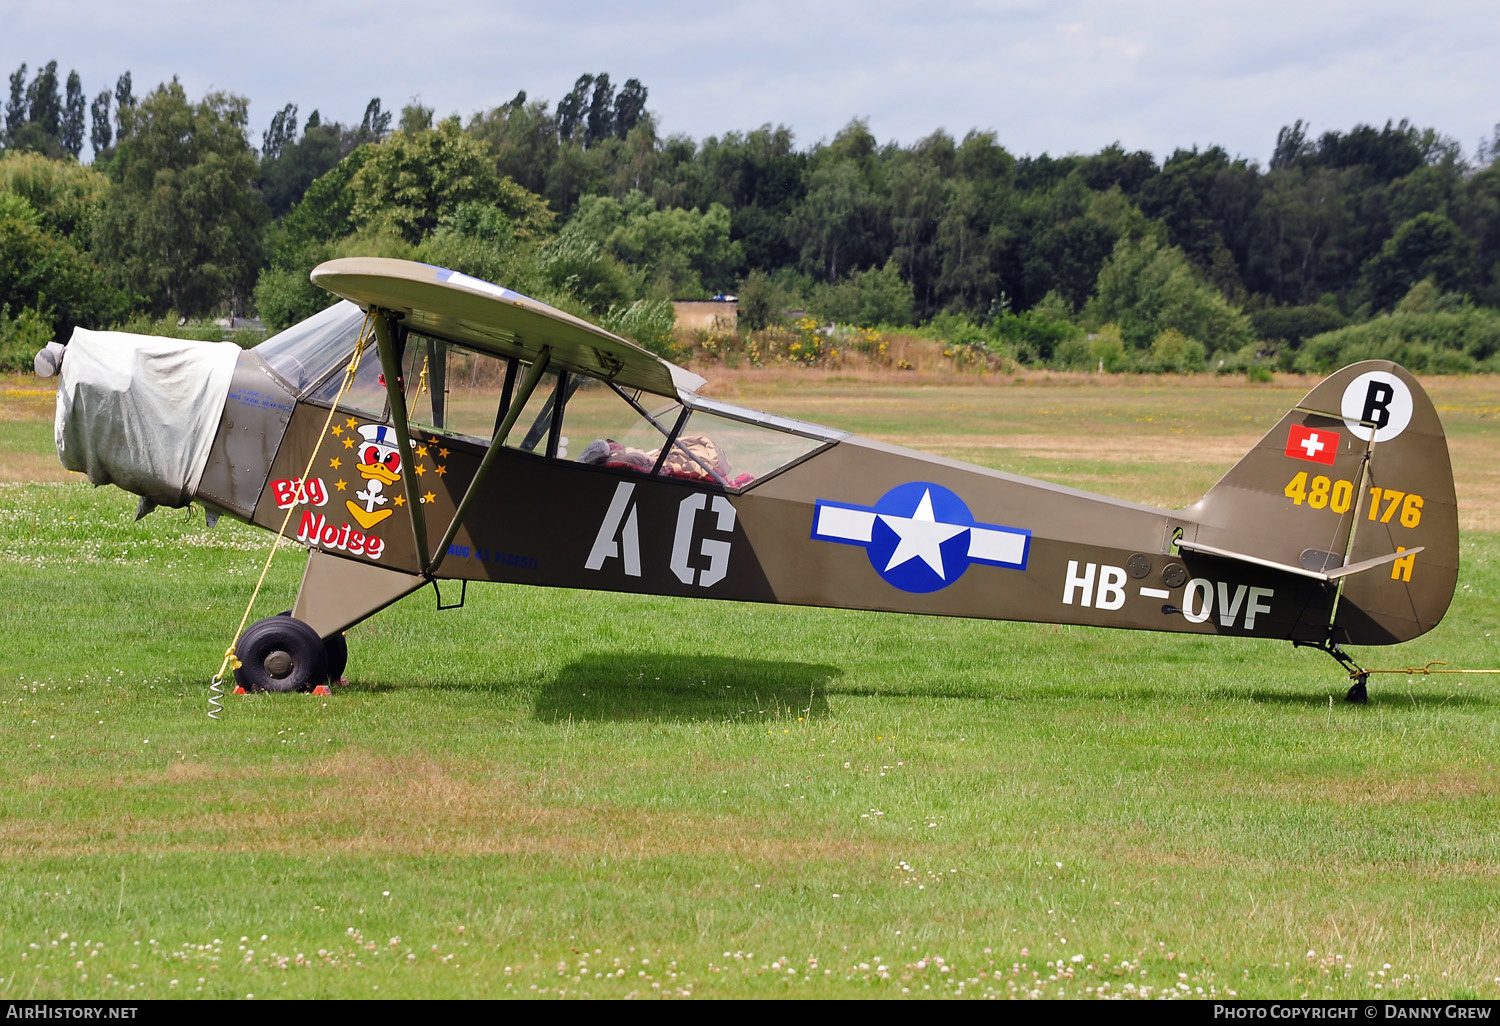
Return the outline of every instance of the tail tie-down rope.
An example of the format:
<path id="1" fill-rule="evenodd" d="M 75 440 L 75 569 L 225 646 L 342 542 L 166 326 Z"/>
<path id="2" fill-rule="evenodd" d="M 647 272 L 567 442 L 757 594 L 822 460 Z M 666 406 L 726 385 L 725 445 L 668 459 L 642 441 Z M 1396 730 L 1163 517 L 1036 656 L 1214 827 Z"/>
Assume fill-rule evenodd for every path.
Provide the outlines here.
<path id="1" fill-rule="evenodd" d="M 1440 674 L 1500 674 L 1500 669 L 1437 669 L 1433 667 L 1446 667 L 1448 662 L 1435 660 L 1428 662 L 1425 666 L 1400 668 L 1360 670 L 1365 675 L 1380 674 L 1427 675 Z M 1351 677 L 1356 675 L 1351 672 Z"/>
<path id="2" fill-rule="evenodd" d="M 294 501 L 290 504 L 266 558 L 263 568 L 231 642 L 224 654 L 223 661 L 211 680 L 208 717 L 217 721 L 223 708 L 224 674 L 226 670 L 239 668 L 242 664 L 236 656 L 236 646 L 242 635 L 260 590 L 267 576 L 273 559 L 283 540 L 292 515 L 301 502 L 307 500 L 306 484 L 340 402 L 351 386 L 372 333 L 375 315 L 372 308 L 366 317 L 339 390 L 333 400 L 326 419 L 295 492 Z"/>

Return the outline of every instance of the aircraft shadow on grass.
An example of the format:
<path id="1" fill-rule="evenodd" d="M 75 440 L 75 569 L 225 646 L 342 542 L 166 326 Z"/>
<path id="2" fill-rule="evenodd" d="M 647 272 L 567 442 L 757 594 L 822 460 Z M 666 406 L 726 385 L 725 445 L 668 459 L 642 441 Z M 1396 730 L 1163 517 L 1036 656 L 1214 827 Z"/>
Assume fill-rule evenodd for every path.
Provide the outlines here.
<path id="1" fill-rule="evenodd" d="M 844 672 L 838 667 L 820 664 L 707 655 L 648 653 L 624 655 L 617 653 L 588 653 L 561 668 L 535 699 L 534 714 L 539 721 L 590 720 L 649 720 L 682 721 L 747 719 L 753 721 L 812 719 L 828 716 L 827 690 Z"/>
<path id="2" fill-rule="evenodd" d="M 1397 678 L 1396 682 L 1384 680 L 1379 704 L 1389 708 L 1411 707 L 1434 708 L 1446 706 L 1457 708 L 1485 708 L 1496 704 L 1494 698 L 1477 690 L 1437 693 L 1430 682 L 1407 687 Z M 1269 692 L 1256 690 L 1248 692 L 1238 691 L 1230 687 L 1211 689 L 1208 693 L 1212 699 L 1268 705 L 1311 706 L 1326 703 L 1331 694 Z"/>

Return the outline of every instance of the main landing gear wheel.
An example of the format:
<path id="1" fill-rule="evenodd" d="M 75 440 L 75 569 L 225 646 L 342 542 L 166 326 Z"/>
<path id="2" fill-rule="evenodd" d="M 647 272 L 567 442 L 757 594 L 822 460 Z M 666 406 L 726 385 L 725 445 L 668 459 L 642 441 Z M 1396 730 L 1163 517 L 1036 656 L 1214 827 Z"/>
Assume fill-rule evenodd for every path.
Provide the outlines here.
<path id="1" fill-rule="evenodd" d="M 337 683 L 343 678 L 348 659 L 348 648 L 346 640 L 342 633 L 338 633 L 323 641 L 327 665 L 327 674 L 330 681 Z"/>
<path id="2" fill-rule="evenodd" d="M 234 670 L 235 681 L 248 692 L 264 691 L 273 692 L 310 691 L 328 679 L 328 657 L 323 641 L 310 625 L 289 616 L 275 616 L 258 621 L 245 631 L 235 649 L 242 666 Z"/>
<path id="3" fill-rule="evenodd" d="M 344 634 L 340 632 L 323 641 L 327 663 L 327 672 L 330 682 L 338 682 L 343 678 L 348 659 L 348 648 Z M 290 617 L 292 611 L 288 610 L 276 615 L 283 617 Z"/>

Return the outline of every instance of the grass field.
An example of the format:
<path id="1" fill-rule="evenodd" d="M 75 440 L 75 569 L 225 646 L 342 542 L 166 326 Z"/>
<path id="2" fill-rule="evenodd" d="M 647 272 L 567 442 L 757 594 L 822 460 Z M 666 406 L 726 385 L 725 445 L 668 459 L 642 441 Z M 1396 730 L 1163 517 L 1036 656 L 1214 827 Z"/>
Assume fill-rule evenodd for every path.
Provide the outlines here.
<path id="1" fill-rule="evenodd" d="M 1346 681 L 1329 658 L 1271 643 L 499 587 L 476 588 L 464 610 L 437 613 L 422 592 L 349 632 L 352 685 L 328 697 L 259 695 L 228 699 L 220 722 L 207 720 L 207 685 L 254 585 L 270 536 L 227 520 L 208 532 L 200 512 L 161 512 L 133 523 L 134 497 L 69 481 L 51 454 L 50 399 L 21 378 L 0 380 L 0 848 L 0 997 L 951 996 L 1500 997 L 1500 677 L 1374 677 L 1368 707 L 1343 704 Z M 714 394 L 931 451 L 1145 502 L 1179 505 L 1198 497 L 1308 386 L 1052 377 L 966 384 L 747 372 L 719 384 Z M 1442 626 L 1406 647 L 1357 653 L 1370 665 L 1500 667 L 1500 382 L 1429 381 L 1451 437 L 1463 528 L 1460 589 Z M 278 555 L 256 616 L 289 607 L 304 557 L 290 546 Z"/>

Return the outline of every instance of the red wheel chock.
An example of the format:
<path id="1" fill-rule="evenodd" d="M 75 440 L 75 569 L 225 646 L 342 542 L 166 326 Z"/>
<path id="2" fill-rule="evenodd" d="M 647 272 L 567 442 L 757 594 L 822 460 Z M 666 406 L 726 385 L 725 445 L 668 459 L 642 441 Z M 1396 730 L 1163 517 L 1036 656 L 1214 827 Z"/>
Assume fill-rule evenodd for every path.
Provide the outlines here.
<path id="1" fill-rule="evenodd" d="M 318 685 L 309 693 L 316 696 L 330 696 L 332 692 L 326 684 L 322 685 Z M 247 694 L 246 690 L 242 687 L 237 685 L 232 692 L 235 695 L 242 695 Z"/>

